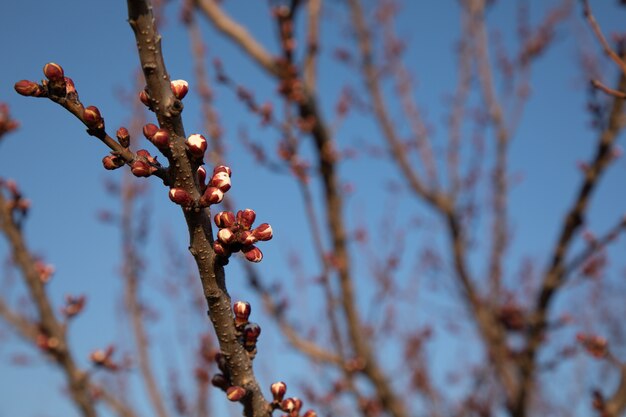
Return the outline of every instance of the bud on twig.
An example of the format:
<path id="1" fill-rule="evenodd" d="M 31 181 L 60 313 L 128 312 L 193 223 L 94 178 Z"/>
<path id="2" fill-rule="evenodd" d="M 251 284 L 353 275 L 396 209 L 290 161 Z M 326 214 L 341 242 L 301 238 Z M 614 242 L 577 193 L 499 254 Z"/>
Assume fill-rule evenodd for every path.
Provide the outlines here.
<path id="1" fill-rule="evenodd" d="M 124 165 L 124 163 L 123 159 L 115 155 L 108 155 L 103 158 L 102 162 L 105 169 L 110 170 L 114 170 L 119 168 Z"/>
<path id="2" fill-rule="evenodd" d="M 230 256 L 231 253 L 229 249 L 220 242 L 218 241 L 214 241 L 213 246 L 214 252 L 219 256 L 226 257 Z"/>
<path id="3" fill-rule="evenodd" d="M 130 136 L 128 131 L 125 127 L 121 127 L 117 130 L 116 135 L 118 141 L 122 147 L 127 148 L 129 147 L 130 143 Z"/>
<path id="4" fill-rule="evenodd" d="M 273 235 L 273 231 L 271 226 L 267 223 L 263 223 L 256 228 L 252 231 L 253 235 L 260 241 L 268 241 L 272 239 Z"/>
<path id="5" fill-rule="evenodd" d="M 215 173 L 211 179 L 210 184 L 212 186 L 220 189 L 221 191 L 226 192 L 231 188 L 231 183 L 230 176 L 225 172 L 219 172 Z"/>
<path id="6" fill-rule="evenodd" d="M 193 205 L 193 199 L 189 193 L 183 189 L 174 187 L 170 189 L 169 194 L 170 200 L 175 203 L 184 207 L 188 207 Z"/>
<path id="7" fill-rule="evenodd" d="M 221 243 L 225 245 L 229 245 L 235 242 L 236 240 L 236 236 L 231 230 L 227 228 L 223 228 L 223 229 L 218 230 L 217 237 L 220 242 Z"/>
<path id="8" fill-rule="evenodd" d="M 159 127 L 154 124 L 150 123 L 147 124 L 143 126 L 143 133 L 145 137 L 149 140 L 152 140 L 153 137 L 159 129 Z"/>
<path id="9" fill-rule="evenodd" d="M 50 80 L 59 80 L 63 78 L 64 78 L 64 72 L 61 66 L 55 63 L 50 63 L 46 64 L 43 69 L 43 72 L 46 77 Z"/>
<path id="10" fill-rule="evenodd" d="M 216 225 L 220 228 L 227 228 L 232 227 L 235 223 L 235 216 L 232 212 L 226 211 L 221 211 L 214 216 L 214 221 Z"/>
<path id="11" fill-rule="evenodd" d="M 14 83 L 14 88 L 17 93 L 24 96 L 29 96 L 38 97 L 42 95 L 44 90 L 40 85 L 34 82 L 27 80 L 22 80 Z"/>
<path id="12" fill-rule="evenodd" d="M 237 386 L 232 386 L 227 389 L 226 394 L 227 392 L 227 397 L 230 401 L 235 402 L 242 400 L 245 396 L 247 392 L 246 391 L 243 387 Z"/>
<path id="13" fill-rule="evenodd" d="M 211 380 L 212 385 L 223 390 L 225 390 L 228 388 L 229 384 L 226 378 L 223 374 L 218 373 L 213 376 Z"/>
<path id="14" fill-rule="evenodd" d="M 232 172 L 230 168 L 230 167 L 222 165 L 218 165 L 220 166 L 216 166 L 213 171 L 213 176 L 220 172 L 224 172 L 230 177 L 232 177 Z"/>
<path id="15" fill-rule="evenodd" d="M 274 402 L 281 402 L 283 399 L 286 392 L 287 386 L 284 382 L 280 381 L 273 383 L 270 388 L 273 396 Z"/>
<path id="16" fill-rule="evenodd" d="M 251 307 L 249 303 L 244 301 L 236 301 L 233 306 L 233 310 L 235 317 L 235 325 L 238 326 L 248 323 L 248 319 L 251 313 Z"/>
<path id="17" fill-rule="evenodd" d="M 189 152 L 194 156 L 198 158 L 203 158 L 205 152 L 207 148 L 207 142 L 205 137 L 199 134 L 192 134 L 187 138 L 186 143 L 188 147 Z"/>
<path id="18" fill-rule="evenodd" d="M 101 116 L 99 109 L 95 106 L 89 106 L 84 109 L 83 116 L 84 121 L 88 127 L 96 129 L 104 129 L 104 121 Z"/>
<path id="19" fill-rule="evenodd" d="M 251 209 L 245 209 L 237 212 L 237 221 L 245 230 L 249 230 L 254 222 L 256 217 L 256 213 Z"/>
<path id="20" fill-rule="evenodd" d="M 184 80 L 173 80 L 175 81 L 171 81 L 171 89 L 174 95 L 177 99 L 182 100 L 186 95 L 188 91 L 188 82 Z"/>
<path id="21" fill-rule="evenodd" d="M 201 186 L 205 186 L 206 176 L 207 172 L 204 166 L 200 166 L 197 170 L 197 174 L 198 182 Z"/>
<path id="22" fill-rule="evenodd" d="M 202 207 L 207 207 L 211 205 L 220 203 L 223 200 L 224 194 L 222 191 L 217 188 L 213 187 L 208 187 L 205 191 L 200 199 L 199 204 Z"/>
<path id="23" fill-rule="evenodd" d="M 146 90 L 144 89 L 145 90 L 141 90 L 139 94 L 139 98 L 140 100 L 145 106 L 150 107 L 151 103 L 150 102 L 150 98 Z"/>
<path id="24" fill-rule="evenodd" d="M 146 162 L 141 160 L 135 160 L 131 165 L 131 170 L 132 174 L 138 177 L 146 177 L 150 176 L 153 172 L 153 170 L 151 166 Z"/>
<path id="25" fill-rule="evenodd" d="M 251 262 L 257 263 L 261 261 L 263 259 L 263 255 L 261 251 L 255 246 L 250 246 L 243 249 L 242 250 L 246 259 Z"/>
<path id="26" fill-rule="evenodd" d="M 167 130 L 163 129 L 158 129 L 154 134 L 150 140 L 159 150 L 162 150 L 169 149 L 169 134 Z"/>

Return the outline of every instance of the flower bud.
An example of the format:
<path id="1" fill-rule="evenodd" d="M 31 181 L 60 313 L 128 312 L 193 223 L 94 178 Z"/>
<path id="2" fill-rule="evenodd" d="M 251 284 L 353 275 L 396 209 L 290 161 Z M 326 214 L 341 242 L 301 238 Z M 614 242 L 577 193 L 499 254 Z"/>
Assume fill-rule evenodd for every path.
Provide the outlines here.
<path id="1" fill-rule="evenodd" d="M 242 250 L 246 259 L 251 262 L 253 262 L 257 263 L 261 261 L 263 257 L 263 255 L 261 251 L 255 246 L 251 245 L 243 249 Z"/>
<path id="2" fill-rule="evenodd" d="M 43 72 L 46 77 L 50 80 L 59 80 L 63 78 L 64 76 L 64 72 L 61 66 L 55 63 L 50 63 L 46 64 L 43 69 Z"/>
<path id="3" fill-rule="evenodd" d="M 200 166 L 199 168 L 198 166 L 197 173 L 198 183 L 203 186 L 205 185 L 206 177 L 207 172 L 204 166 Z"/>
<path id="4" fill-rule="evenodd" d="M 139 94 L 139 98 L 140 100 L 145 106 L 150 107 L 151 103 L 150 102 L 150 98 L 146 90 L 144 89 L 145 90 L 141 90 Z"/>
<path id="5" fill-rule="evenodd" d="M 223 374 L 215 374 L 211 380 L 212 385 L 218 388 L 225 390 L 227 389 L 229 384 L 226 378 Z"/>
<path id="6" fill-rule="evenodd" d="M 214 187 L 219 188 L 221 191 L 226 192 L 231 188 L 231 183 L 230 176 L 225 172 L 219 172 L 214 174 L 209 184 Z"/>
<path id="7" fill-rule="evenodd" d="M 267 241 L 272 239 L 273 235 L 273 231 L 271 226 L 267 223 L 263 223 L 256 228 L 252 231 L 253 235 L 260 241 Z"/>
<path id="8" fill-rule="evenodd" d="M 222 191 L 217 188 L 213 187 L 208 187 L 203 194 L 200 200 L 200 206 L 207 207 L 211 205 L 220 203 L 223 200 L 224 194 Z"/>
<path id="9" fill-rule="evenodd" d="M 84 109 L 83 116 L 84 122 L 91 128 L 103 128 L 103 126 L 98 126 L 102 124 L 103 120 L 100 113 L 99 109 L 95 106 L 89 106 Z"/>
<path id="10" fill-rule="evenodd" d="M 251 209 L 245 209 L 237 212 L 237 222 L 245 229 L 243 230 L 248 230 L 250 229 L 252 224 L 253 224 L 256 217 L 256 213 Z"/>
<path id="11" fill-rule="evenodd" d="M 227 228 L 223 228 L 225 229 L 220 229 L 217 234 L 217 237 L 220 242 L 225 245 L 229 245 L 235 242 L 236 238 L 235 234 L 229 229 Z"/>
<path id="12" fill-rule="evenodd" d="M 187 138 L 186 143 L 188 147 L 190 153 L 194 156 L 198 158 L 202 158 L 207 148 L 207 142 L 203 135 L 197 134 L 192 134 Z"/>
<path id="13" fill-rule="evenodd" d="M 128 131 L 125 127 L 121 127 L 117 130 L 116 135 L 118 141 L 122 147 L 127 148 L 129 147 L 130 143 L 130 136 Z"/>
<path id="14" fill-rule="evenodd" d="M 34 82 L 27 80 L 22 80 L 14 83 L 14 88 L 17 93 L 24 96 L 30 96 L 37 97 L 42 94 L 43 90 L 40 85 Z"/>
<path id="15" fill-rule="evenodd" d="M 252 245 L 258 241 L 258 240 L 251 231 L 244 231 L 239 234 L 239 241 L 242 245 L 247 246 Z"/>
<path id="16" fill-rule="evenodd" d="M 226 393 L 229 400 L 233 402 L 237 402 L 243 399 L 245 396 L 247 392 L 243 387 L 237 386 L 232 386 L 227 389 Z"/>
<path id="17" fill-rule="evenodd" d="M 233 306 L 233 310 L 235 317 L 235 322 L 236 326 L 246 324 L 251 313 L 251 307 L 249 303 L 244 301 L 236 301 Z"/>
<path id="18" fill-rule="evenodd" d="M 146 177 L 150 176 L 153 172 L 152 168 L 147 162 L 140 160 L 135 160 L 131 165 L 131 170 L 132 174 L 138 177 Z"/>
<path id="19" fill-rule="evenodd" d="M 186 95 L 188 91 L 188 82 L 184 80 L 173 80 L 175 81 L 171 81 L 171 89 L 174 95 L 177 99 L 182 100 Z"/>
<path id="20" fill-rule="evenodd" d="M 296 397 L 293 397 L 294 403 L 295 403 L 294 412 L 296 415 L 298 414 L 303 404 L 301 399 Z"/>
<path id="21" fill-rule="evenodd" d="M 213 246 L 214 252 L 218 255 L 224 257 L 229 257 L 231 253 L 229 249 L 220 242 L 218 241 L 214 241 Z"/>
<path id="22" fill-rule="evenodd" d="M 220 172 L 224 172 L 230 177 L 232 176 L 232 172 L 230 168 L 228 166 L 220 165 L 218 166 L 216 166 L 213 171 L 213 176 Z"/>
<path id="23" fill-rule="evenodd" d="M 113 155 L 108 155 L 103 158 L 102 162 L 105 169 L 110 170 L 114 170 L 119 168 L 124 165 L 124 163 L 123 159 L 117 156 Z"/>
<path id="24" fill-rule="evenodd" d="M 220 228 L 225 228 L 232 227 L 235 223 L 235 216 L 232 212 L 226 211 L 221 211 L 214 216 L 214 221 L 216 225 Z"/>
<path id="25" fill-rule="evenodd" d="M 170 200 L 175 203 L 184 207 L 187 207 L 193 205 L 193 199 L 191 195 L 183 189 L 174 187 L 170 189 L 169 194 Z"/>
<path id="26" fill-rule="evenodd" d="M 311 410 L 307 410 L 302 416 L 303 417 L 317 417 L 317 413 L 313 410 L 309 409 Z"/>
<path id="27" fill-rule="evenodd" d="M 286 392 L 287 386 L 284 382 L 280 381 L 273 383 L 270 388 L 275 402 L 281 402 Z"/>
<path id="28" fill-rule="evenodd" d="M 295 410 L 296 407 L 296 403 L 293 398 L 287 398 L 281 402 L 281 410 L 285 412 L 290 413 Z"/>
<path id="29" fill-rule="evenodd" d="M 158 149 L 163 150 L 168 149 L 169 147 L 169 134 L 167 130 L 163 129 L 158 129 L 154 134 L 150 140 Z"/>
<path id="30" fill-rule="evenodd" d="M 76 89 L 74 83 L 72 79 L 67 77 L 64 77 L 65 84 L 66 88 L 66 94 L 74 94 L 76 93 Z"/>
<path id="31" fill-rule="evenodd" d="M 244 340 L 247 346 L 254 345 L 259 337 L 261 332 L 261 328 L 258 324 L 254 323 L 247 323 L 244 328 L 243 331 Z"/>
<path id="32" fill-rule="evenodd" d="M 153 140 L 152 139 L 159 129 L 159 127 L 154 124 L 150 123 L 147 124 L 143 126 L 143 132 L 144 136 L 149 140 Z"/>

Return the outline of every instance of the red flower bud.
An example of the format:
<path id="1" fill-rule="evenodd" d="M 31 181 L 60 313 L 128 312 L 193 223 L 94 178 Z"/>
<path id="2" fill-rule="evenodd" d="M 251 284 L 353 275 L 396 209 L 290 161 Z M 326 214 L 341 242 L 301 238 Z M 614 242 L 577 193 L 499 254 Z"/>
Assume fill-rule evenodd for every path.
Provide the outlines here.
<path id="1" fill-rule="evenodd" d="M 231 183 L 230 176 L 225 172 L 219 172 L 214 174 L 209 184 L 214 187 L 219 188 L 221 191 L 226 192 L 231 188 Z"/>
<path id="2" fill-rule="evenodd" d="M 249 230 L 254 222 L 256 217 L 256 213 L 251 209 L 245 209 L 237 212 L 237 221 L 245 230 Z"/>
<path id="3" fill-rule="evenodd" d="M 208 187 L 203 194 L 200 200 L 200 206 L 207 207 L 211 205 L 220 203 L 223 200 L 224 194 L 222 191 L 217 188 L 213 187 Z"/>
<path id="4" fill-rule="evenodd" d="M 243 325 L 241 324 L 246 324 L 251 313 L 251 307 L 249 303 L 244 301 L 236 301 L 233 306 L 233 310 L 235 317 L 235 322 L 236 326 Z"/>
<path id="5" fill-rule="evenodd" d="M 248 231 L 242 231 L 239 235 L 239 241 L 242 245 L 247 246 L 252 245 L 258 241 L 258 239 L 254 236 L 252 232 Z"/>
<path id="6" fill-rule="evenodd" d="M 272 384 L 270 388 L 275 402 L 279 402 L 282 401 L 287 389 L 287 386 L 284 382 L 280 381 L 273 384 Z"/>
<path id="7" fill-rule="evenodd" d="M 261 251 L 255 246 L 251 245 L 246 247 L 242 249 L 242 253 L 243 252 L 245 257 L 248 261 L 257 263 L 261 261 L 263 257 L 263 255 Z"/>
<path id="8" fill-rule="evenodd" d="M 301 416 L 304 417 L 317 417 L 317 413 L 313 410 L 308 410 Z"/>
<path id="9" fill-rule="evenodd" d="M 254 323 L 249 323 L 244 327 L 243 332 L 244 338 L 246 342 L 255 343 L 256 343 L 257 340 L 261 333 L 261 328 L 258 324 Z"/>
<path id="10" fill-rule="evenodd" d="M 150 107 L 150 98 L 146 90 L 141 90 L 139 94 L 139 98 L 140 100 L 145 106 Z"/>
<path id="11" fill-rule="evenodd" d="M 175 81 L 171 81 L 171 89 L 174 95 L 177 99 L 182 100 L 186 95 L 188 91 L 188 82 L 184 80 L 173 80 Z"/>
<path id="12" fill-rule="evenodd" d="M 220 242 L 225 245 L 229 245 L 235 242 L 236 238 L 235 234 L 229 229 L 227 228 L 223 228 L 225 229 L 220 229 L 218 233 L 217 232 L 217 237 Z"/>
<path id="13" fill-rule="evenodd" d="M 50 80 L 58 80 L 64 78 L 64 72 L 61 66 L 55 63 L 50 63 L 46 64 L 43 69 L 44 75 Z"/>
<path id="14" fill-rule="evenodd" d="M 198 166 L 197 173 L 198 183 L 201 185 L 205 185 L 206 175 L 207 174 L 206 170 L 204 166 L 200 166 L 199 168 Z"/>
<path id="15" fill-rule="evenodd" d="M 293 398 L 286 398 L 288 399 L 283 400 L 281 404 L 281 410 L 290 413 L 295 410 L 296 406 L 296 403 Z"/>
<path id="16" fill-rule="evenodd" d="M 163 150 L 168 149 L 169 147 L 169 134 L 167 130 L 163 129 L 158 129 L 154 134 L 150 140 L 158 149 Z"/>
<path id="17" fill-rule="evenodd" d="M 169 194 L 170 200 L 175 203 L 184 207 L 187 207 L 193 205 L 193 198 L 188 192 L 181 188 L 174 187 L 170 189 Z"/>
<path id="18" fill-rule="evenodd" d="M 123 159 L 117 156 L 113 155 L 108 155 L 103 158 L 102 162 L 105 169 L 110 170 L 114 170 L 119 168 L 124 165 L 124 163 Z"/>
<path id="19" fill-rule="evenodd" d="M 232 386 L 227 389 L 226 394 L 227 392 L 227 397 L 230 401 L 237 402 L 243 399 L 245 396 L 247 392 L 243 387 L 237 386 Z"/>
<path id="20" fill-rule="evenodd" d="M 64 77 L 65 84 L 66 88 L 66 94 L 72 94 L 76 93 L 76 91 L 74 83 L 72 79 L 67 77 Z"/>
<path id="21" fill-rule="evenodd" d="M 202 158 L 207 148 L 207 142 L 203 135 L 197 134 L 192 134 L 187 138 L 186 143 L 188 147 L 190 153 L 194 156 L 198 158 Z"/>
<path id="22" fill-rule="evenodd" d="M 221 243 L 218 241 L 214 241 L 213 246 L 214 252 L 218 255 L 223 257 L 227 257 L 231 254 L 230 250 Z"/>
<path id="23" fill-rule="evenodd" d="M 149 140 L 152 140 L 153 136 L 156 134 L 159 129 L 159 127 L 154 124 L 150 123 L 143 126 L 143 133 L 145 137 Z"/>
<path id="24" fill-rule="evenodd" d="M 214 216 L 214 221 L 216 225 L 220 228 L 225 228 L 232 227 L 235 223 L 235 215 L 231 212 L 227 211 L 223 211 L 218 213 Z"/>
<path id="25" fill-rule="evenodd" d="M 17 93 L 24 96 L 30 96 L 37 97 L 41 95 L 43 91 L 42 87 L 38 84 L 34 82 L 27 80 L 22 80 L 14 83 L 14 88 Z"/>
<path id="26" fill-rule="evenodd" d="M 128 147 L 130 143 L 130 136 L 128 131 L 125 127 L 121 127 L 117 130 L 116 135 L 118 141 L 122 147 L 127 148 L 129 148 Z"/>
<path id="27" fill-rule="evenodd" d="M 100 113 L 99 109 L 95 106 L 89 106 L 83 110 L 83 118 L 85 122 L 89 127 L 98 128 L 103 128 L 103 126 L 99 126 L 103 120 Z"/>
<path id="28" fill-rule="evenodd" d="M 267 223 L 263 223 L 253 230 L 252 232 L 257 239 L 261 241 L 267 241 L 272 239 L 273 235 L 273 231 L 271 226 Z"/>
<path id="29" fill-rule="evenodd" d="M 138 177 L 146 177 L 150 176 L 153 172 L 152 168 L 147 162 L 140 160 L 135 160 L 131 165 L 131 170 L 132 174 Z"/>
<path id="30" fill-rule="evenodd" d="M 220 172 L 224 172 L 230 177 L 232 176 L 232 172 L 230 168 L 226 166 L 222 165 L 218 166 L 216 166 L 213 171 L 213 175 L 215 175 Z"/>
<path id="31" fill-rule="evenodd" d="M 291 398 L 294 400 L 295 405 L 294 410 L 294 414 L 298 414 L 302 406 L 302 400 L 296 397 Z"/>

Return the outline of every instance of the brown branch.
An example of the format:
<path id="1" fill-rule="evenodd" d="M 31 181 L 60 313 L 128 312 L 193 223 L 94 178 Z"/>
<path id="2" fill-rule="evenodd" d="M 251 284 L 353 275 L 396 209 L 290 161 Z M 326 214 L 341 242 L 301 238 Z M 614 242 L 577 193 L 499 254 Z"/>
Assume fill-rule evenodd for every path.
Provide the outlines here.
<path id="1" fill-rule="evenodd" d="M 58 364 L 65 374 L 71 398 L 79 409 L 82 415 L 86 417 L 96 417 L 97 413 L 89 391 L 89 379 L 87 373 L 79 369 L 68 346 L 65 327 L 57 320 L 40 278 L 35 266 L 36 261 L 26 245 L 24 238 L 18 225 L 14 222 L 12 204 L 6 200 L 0 191 L 0 229 L 6 238 L 11 249 L 12 255 L 22 274 L 31 299 L 36 307 L 40 331 L 50 340 L 55 339 L 55 343 L 47 351 Z M 21 332 L 31 331 L 26 327 L 22 327 Z M 23 321 L 13 317 L 16 323 L 23 323 Z"/>
<path id="2" fill-rule="evenodd" d="M 626 73 L 626 61 L 615 52 L 610 46 L 593 14 L 588 0 L 582 0 L 583 6 L 583 13 L 594 33 L 594 34 L 601 45 L 605 54 L 618 65 L 618 66 L 623 73 Z"/>
<path id="3" fill-rule="evenodd" d="M 520 365 L 521 377 L 521 384 L 519 396 L 516 403 L 514 416 L 526 416 L 527 398 L 530 394 L 536 369 L 536 354 L 544 339 L 547 328 L 549 308 L 555 295 L 562 286 L 566 278 L 566 255 L 584 221 L 592 194 L 597 186 L 602 175 L 612 160 L 612 150 L 614 142 L 624 126 L 623 116 L 624 100 L 614 98 L 611 108 L 607 127 L 601 134 L 597 141 L 596 154 L 586 170 L 576 198 L 564 219 L 559 237 L 553 249 L 548 268 L 544 274 L 542 285 L 537 297 L 532 319 L 532 323 L 529 329 L 527 345 L 524 351 L 523 360 Z M 622 90 L 626 89 L 626 72 L 620 74 L 618 89 Z"/>
<path id="4" fill-rule="evenodd" d="M 235 327 L 230 297 L 226 289 L 223 265 L 217 258 L 212 246 L 213 236 L 209 210 L 205 209 L 195 210 L 183 210 L 189 231 L 190 239 L 189 248 L 196 262 L 209 310 L 208 312 L 216 332 L 220 348 L 229 370 L 232 385 L 240 386 L 246 390 L 246 395 L 241 401 L 244 407 L 244 415 L 258 417 L 270 415 L 270 408 L 262 394 L 253 372 L 251 359 L 239 341 Z M 142 69 L 146 78 L 147 90 L 154 103 L 159 103 L 153 108 L 161 126 L 170 132 L 171 144 L 170 166 L 171 174 L 175 186 L 183 189 L 196 201 L 200 198 L 199 185 L 195 174 L 197 166 L 191 162 L 187 156 L 184 142 L 185 134 L 181 119 L 182 103 L 173 96 L 160 45 L 160 36 L 155 29 L 154 20 L 149 3 L 144 0 L 128 0 L 129 22 L 135 34 Z"/>
<path id="5" fill-rule="evenodd" d="M 307 5 L 308 9 L 308 19 L 307 48 L 303 66 L 303 75 L 304 81 L 310 91 L 315 91 L 316 87 L 316 64 L 319 47 L 319 34 L 320 14 L 322 6 L 322 0 L 308 0 Z"/>

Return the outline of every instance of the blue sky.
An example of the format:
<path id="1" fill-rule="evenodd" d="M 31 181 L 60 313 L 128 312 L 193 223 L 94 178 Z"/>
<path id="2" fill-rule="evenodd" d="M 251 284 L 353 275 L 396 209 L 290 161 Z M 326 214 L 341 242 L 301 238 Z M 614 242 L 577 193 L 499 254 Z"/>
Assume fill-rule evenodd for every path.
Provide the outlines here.
<path id="1" fill-rule="evenodd" d="M 128 335 L 116 321 L 120 304 L 117 271 L 120 263 L 119 236 L 115 229 L 95 221 L 101 209 L 118 209 L 119 203 L 104 192 L 104 179 L 120 179 L 121 172 L 104 172 L 99 161 L 108 151 L 65 111 L 49 101 L 19 97 L 12 88 L 19 79 L 41 80 L 43 65 L 51 60 L 60 64 L 74 81 L 84 105 L 98 105 L 111 133 L 131 117 L 130 104 L 120 101 L 120 92 L 131 89 L 138 65 L 133 36 L 127 22 L 124 2 L 89 2 L 74 0 L 54 3 L 32 0 L 3 3 L 0 21 L 4 58 L 0 66 L 0 102 L 6 102 L 22 127 L 0 144 L 0 177 L 16 179 L 33 204 L 26 231 L 31 247 L 56 266 L 57 273 L 49 288 L 51 297 L 59 303 L 66 293 L 87 293 L 89 300 L 88 309 L 71 330 L 74 344 L 83 364 L 89 351 Z M 515 239 L 509 268 L 514 270 L 525 255 L 543 262 L 560 226 L 560 216 L 571 201 L 580 177 L 576 162 L 588 159 L 595 135 L 585 111 L 586 87 L 579 63 L 581 45 L 598 52 L 576 4 L 576 15 L 563 24 L 549 53 L 533 66 L 533 91 L 511 149 L 511 171 L 523 177 L 510 199 Z M 298 251 L 308 276 L 317 271 L 309 243 L 301 243 L 306 232 L 299 193 L 291 179 L 265 172 L 243 151 L 237 135 L 245 128 L 252 138 L 272 144 L 277 134 L 261 128 L 229 90 L 217 87 L 216 98 L 228 148 L 228 160 L 233 170 L 233 197 L 240 208 L 251 207 L 257 210 L 258 222 L 270 222 L 277 238 L 262 247 L 266 258 L 257 268 L 269 280 L 283 281 L 291 275 L 285 255 Z M 398 32 L 409 40 L 407 63 L 417 75 L 416 97 L 434 127 L 435 137 L 446 137 L 444 95 L 453 92 L 457 61 L 452 51 L 459 33 L 457 1 L 406 2 Z M 8 366 L 6 357 L 28 349 L 12 341 L 0 343 L 0 416 L 75 416 L 75 411 L 59 398 L 60 374 L 41 364 L 28 368 Z M 353 227 L 361 221 L 376 222 L 393 206 L 401 220 L 421 210 L 414 200 L 403 196 L 395 202 L 385 189 L 398 174 L 387 165 L 363 158 L 347 162 L 341 169 L 342 179 L 355 185 L 356 191 L 347 198 L 346 213 Z M 145 252 L 151 254 L 147 276 L 162 276 L 163 239 L 170 234 L 180 245 L 180 253 L 186 256 L 186 233 L 182 217 L 157 181 L 151 178 L 150 206 L 136 215 L 149 216 L 153 228 Z M 344 83 L 363 88 L 356 75 L 346 68 L 331 64 L 334 45 L 350 45 L 345 36 L 343 15 L 329 12 L 323 33 L 320 79 L 320 99 L 328 119 Z M 274 83 L 227 41 L 203 24 L 210 59 L 218 55 L 233 79 L 253 89 L 260 102 L 270 98 L 278 108 Z M 625 209 L 624 182 L 626 163 L 621 159 L 603 181 L 591 208 L 590 227 L 599 232 L 606 230 Z M 162 47 L 171 78 L 194 80 L 188 35 L 178 22 L 178 3 L 167 7 Z M 268 323 L 257 367 L 264 385 L 294 373 L 288 365 L 302 363 L 275 335 Z M 273 51 L 277 50 L 265 2 L 229 1 L 225 6 Z M 339 147 L 353 147 L 380 136 L 376 126 L 363 118 L 346 122 L 338 137 Z M 176 316 L 165 316 L 161 322 L 166 331 L 155 331 L 157 361 L 185 364 L 190 360 L 164 336 L 178 324 Z M 624 29 L 626 9 L 613 2 L 599 1 L 592 5 L 606 34 Z M 508 34 L 515 23 L 513 2 L 501 0 L 488 17 L 494 28 Z M 202 128 L 197 97 L 193 91 L 185 101 L 185 125 L 188 135 Z M 233 298 L 252 298 L 235 263 L 229 273 L 229 287 Z M 169 311 L 163 292 L 147 289 L 151 304 L 161 311 Z M 533 24 L 554 1 L 530 1 Z M 446 296 L 423 301 L 446 307 L 455 300 Z M 602 60 L 607 82 L 616 76 L 611 64 Z M 442 356 L 456 348 L 440 344 L 435 350 Z M 358 290 L 365 301 L 373 290 L 365 286 Z M 356 270 L 365 275 L 368 266 L 364 261 Z M 277 351 L 284 366 L 262 365 L 276 362 Z M 619 241 L 614 250 L 624 252 L 624 243 Z M 202 317 L 191 324 L 202 329 Z M 6 254 L 6 244 L 1 241 L 0 254 Z M 406 254 L 405 269 L 411 262 L 411 253 Z M 383 230 L 371 234 L 385 239 Z M 313 299 L 308 306 L 314 311 L 317 302 Z M 293 281 L 282 283 L 293 291 Z M 513 46 L 509 34 L 504 44 Z"/>

